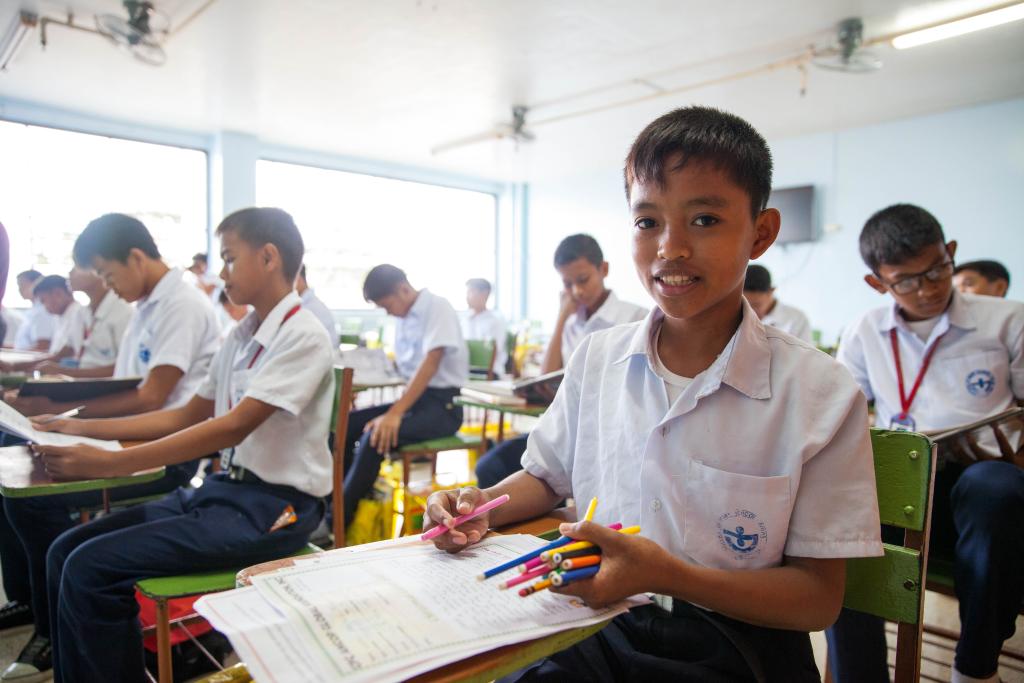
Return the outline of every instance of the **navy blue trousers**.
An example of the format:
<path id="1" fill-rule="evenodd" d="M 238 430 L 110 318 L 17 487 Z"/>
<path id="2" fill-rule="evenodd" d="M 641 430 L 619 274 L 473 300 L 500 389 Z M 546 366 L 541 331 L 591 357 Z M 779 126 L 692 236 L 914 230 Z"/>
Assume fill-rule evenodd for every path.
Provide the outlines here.
<path id="1" fill-rule="evenodd" d="M 618 681 L 728 683 L 740 681 L 786 681 L 790 683 L 820 683 L 808 633 L 765 628 L 744 623 L 716 614 L 698 614 L 694 606 L 684 603 L 676 606 L 671 614 L 654 605 L 637 608 L 616 618 L 599 633 L 574 646 L 502 679 L 500 683 L 549 681 L 553 683 L 614 683 Z M 741 644 L 745 653 L 736 646 Z"/>
<path id="2" fill-rule="evenodd" d="M 1024 599 L 1024 471 L 1008 462 L 979 462 L 966 468 L 950 464 L 936 474 L 930 553 L 932 557 L 953 557 L 954 579 L 961 623 L 961 631 L 954 662 L 958 671 L 969 676 L 983 678 L 996 672 L 1001 644 L 1014 634 L 1016 617 Z M 889 681 L 882 619 L 844 609 L 837 623 L 827 631 L 830 664 L 836 683 L 871 683 Z"/>
<path id="3" fill-rule="evenodd" d="M 373 419 L 387 412 L 392 404 L 386 404 L 356 411 L 350 414 L 345 447 L 345 477 L 344 486 L 345 520 L 352 521 L 359 500 L 371 493 L 385 455 L 369 444 L 370 432 L 363 433 L 364 427 Z M 460 428 L 463 418 L 462 408 L 453 404 L 454 397 L 459 393 L 458 389 L 440 389 L 428 388 L 403 416 L 399 430 L 398 441 L 399 447 L 412 443 L 453 435 Z"/>
<path id="4" fill-rule="evenodd" d="M 291 554 L 301 549 L 324 515 L 323 501 L 288 487 L 230 481 L 220 473 L 206 479 L 200 489 L 181 489 L 160 500 L 126 509 L 64 533 L 53 543 L 47 558 L 47 585 L 51 615 L 55 682 L 61 683 L 130 682 L 144 681 L 143 649 L 134 584 L 140 579 L 248 566 Z M 298 521 L 275 531 L 269 530 L 290 504 Z"/>
<path id="5" fill-rule="evenodd" d="M 0 538 L 13 538 L 15 542 L 4 541 L 2 547 L 5 590 L 10 580 L 20 592 L 26 583 L 30 588 L 29 596 L 18 593 L 18 599 L 29 601 L 32 607 L 36 632 L 44 636 L 50 636 L 49 613 L 46 588 L 46 556 L 51 544 L 57 537 L 77 524 L 71 515 L 81 509 L 102 506 L 102 493 L 96 490 L 75 493 L 25 498 L 5 498 L 0 509 Z M 167 493 L 187 484 L 198 469 L 198 460 L 187 463 L 168 467 L 165 476 L 155 481 L 109 490 L 111 503 Z M 17 572 L 9 577 L 7 571 Z"/>
<path id="6" fill-rule="evenodd" d="M 526 450 L 528 435 L 524 434 L 504 441 L 496 445 L 484 454 L 478 461 L 475 469 L 478 485 L 482 489 L 492 487 L 514 473 L 522 469 L 521 459 Z"/>

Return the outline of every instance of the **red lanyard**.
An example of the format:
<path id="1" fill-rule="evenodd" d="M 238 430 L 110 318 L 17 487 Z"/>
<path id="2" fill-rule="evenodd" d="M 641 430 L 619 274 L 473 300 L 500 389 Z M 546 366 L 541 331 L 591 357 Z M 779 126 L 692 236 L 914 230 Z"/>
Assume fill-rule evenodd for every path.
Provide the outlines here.
<path id="1" fill-rule="evenodd" d="M 909 395 L 906 395 L 903 377 L 897 331 L 895 327 L 889 330 L 894 357 L 901 405 L 900 419 L 906 419 L 917 392 L 930 365 L 931 360 L 937 347 L 946 333 L 939 336 L 927 350 L 922 361 L 921 367 Z"/>
<path id="2" fill-rule="evenodd" d="M 288 311 L 284 317 L 279 327 L 283 327 L 288 321 L 292 317 L 300 310 L 302 304 L 296 304 L 293 308 Z M 264 348 L 261 344 L 248 364 L 247 369 L 252 369 L 264 349 Z M 229 411 L 233 409 L 233 400 L 231 387 L 229 383 L 228 400 L 228 409 Z"/>
<path id="3" fill-rule="evenodd" d="M 80 348 L 77 355 L 77 360 L 80 362 L 84 354 L 85 348 L 95 326 L 97 322 L 97 320 L 93 312 L 93 319 L 91 324 L 84 327 L 81 347 Z"/>

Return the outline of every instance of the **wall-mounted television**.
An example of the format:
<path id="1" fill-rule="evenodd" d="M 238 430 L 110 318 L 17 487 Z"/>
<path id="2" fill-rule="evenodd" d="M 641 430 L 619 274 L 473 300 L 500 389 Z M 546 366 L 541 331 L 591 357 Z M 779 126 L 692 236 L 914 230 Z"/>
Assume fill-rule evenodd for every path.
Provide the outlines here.
<path id="1" fill-rule="evenodd" d="M 773 189 L 768 202 L 768 207 L 779 209 L 781 216 L 781 229 L 775 244 L 785 244 L 817 240 L 820 233 L 818 229 L 814 185 Z"/>

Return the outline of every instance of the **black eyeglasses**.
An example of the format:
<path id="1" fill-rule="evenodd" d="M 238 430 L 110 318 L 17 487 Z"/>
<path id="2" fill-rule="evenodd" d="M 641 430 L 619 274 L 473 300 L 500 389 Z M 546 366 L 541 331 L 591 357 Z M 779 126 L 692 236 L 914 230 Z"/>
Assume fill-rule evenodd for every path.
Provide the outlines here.
<path id="1" fill-rule="evenodd" d="M 949 278 L 953 275 L 954 268 L 954 264 L 952 260 L 948 260 L 935 266 L 924 272 L 904 278 L 892 283 L 885 283 L 893 292 L 903 295 L 912 293 L 920 290 L 924 278 L 931 282 L 939 282 Z"/>

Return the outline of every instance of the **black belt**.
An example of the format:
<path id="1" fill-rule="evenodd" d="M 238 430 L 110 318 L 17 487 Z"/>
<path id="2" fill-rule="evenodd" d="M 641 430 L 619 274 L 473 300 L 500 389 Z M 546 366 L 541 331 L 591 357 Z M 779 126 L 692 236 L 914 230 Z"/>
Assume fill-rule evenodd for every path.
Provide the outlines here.
<path id="1" fill-rule="evenodd" d="M 240 466 L 233 466 L 235 465 L 229 467 L 227 472 L 228 478 L 235 481 L 239 481 L 247 483 L 264 484 L 263 480 L 250 470 Z"/>

